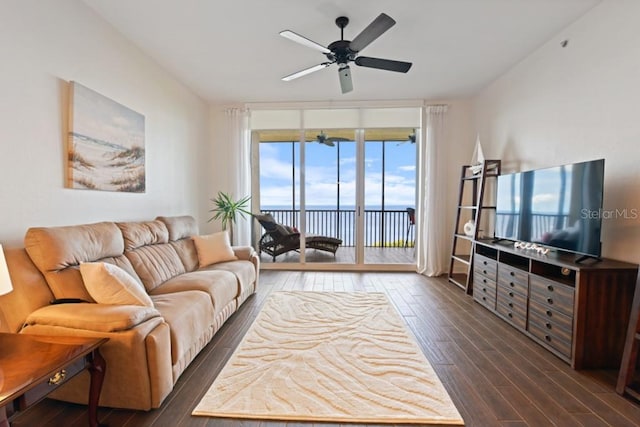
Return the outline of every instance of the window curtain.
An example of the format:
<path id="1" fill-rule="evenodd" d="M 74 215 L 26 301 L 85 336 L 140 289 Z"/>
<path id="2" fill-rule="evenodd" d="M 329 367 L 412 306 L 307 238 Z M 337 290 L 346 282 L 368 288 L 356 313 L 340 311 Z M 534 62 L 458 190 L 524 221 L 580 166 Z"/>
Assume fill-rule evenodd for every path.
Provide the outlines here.
<path id="1" fill-rule="evenodd" d="M 446 219 L 448 213 L 446 207 L 446 195 L 447 187 L 445 182 L 437 182 L 444 177 L 447 166 L 444 151 L 447 105 L 436 105 L 423 108 L 423 124 L 421 132 L 419 155 L 418 196 L 418 207 L 416 222 L 417 232 L 416 249 L 417 272 L 427 276 L 437 276 L 447 272 L 447 263 L 448 259 L 446 251 L 447 246 Z"/>
<path id="2" fill-rule="evenodd" d="M 230 148 L 229 153 L 229 174 L 231 195 L 234 200 L 238 200 L 251 194 L 250 137 L 249 119 L 250 113 L 249 109 L 237 108 L 230 108 L 225 110 L 226 120 L 226 129 L 225 136 Z M 234 228 L 234 240 L 231 244 L 238 245 L 250 245 L 251 239 L 251 218 L 237 216 Z M 246 208 L 250 211 L 250 202 Z"/>

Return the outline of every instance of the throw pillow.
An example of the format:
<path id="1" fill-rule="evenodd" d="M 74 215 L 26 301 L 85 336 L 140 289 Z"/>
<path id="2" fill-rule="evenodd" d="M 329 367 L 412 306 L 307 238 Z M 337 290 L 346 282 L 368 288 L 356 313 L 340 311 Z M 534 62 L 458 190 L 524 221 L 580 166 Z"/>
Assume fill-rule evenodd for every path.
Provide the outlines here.
<path id="1" fill-rule="evenodd" d="M 282 235 L 282 236 L 286 236 L 292 233 L 291 229 L 287 226 L 285 226 L 281 224 L 276 224 L 276 231 Z"/>
<path id="2" fill-rule="evenodd" d="M 141 284 L 123 269 L 113 264 L 101 262 L 89 262 L 80 264 L 80 271 L 83 281 L 88 292 L 97 303 L 116 305 L 138 305 L 142 306 L 153 307 L 153 302 Z"/>
<path id="3" fill-rule="evenodd" d="M 198 256 L 199 264 L 200 268 L 213 264 L 221 262 L 236 260 L 238 259 L 235 255 L 229 241 L 229 236 L 226 230 L 208 235 L 200 236 L 192 236 Z"/>

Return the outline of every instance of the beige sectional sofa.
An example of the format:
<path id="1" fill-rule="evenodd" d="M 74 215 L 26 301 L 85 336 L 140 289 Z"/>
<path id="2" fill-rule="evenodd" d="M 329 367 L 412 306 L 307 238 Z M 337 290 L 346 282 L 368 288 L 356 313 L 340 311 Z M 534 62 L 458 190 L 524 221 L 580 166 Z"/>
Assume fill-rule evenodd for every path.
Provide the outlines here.
<path id="1" fill-rule="evenodd" d="M 200 267 L 197 253 L 192 236 L 197 235 L 196 222 L 191 216 L 159 217 L 154 221 L 117 223 L 110 222 L 62 227 L 32 228 L 26 232 L 24 249 L 8 249 L 5 253 L 14 288 L 13 292 L 0 297 L 0 323 L 5 331 L 49 335 L 75 335 L 110 338 L 100 349 L 108 365 L 100 400 L 101 406 L 147 410 L 159 407 L 187 366 L 206 345 L 223 324 L 256 289 L 259 270 L 259 258 L 251 247 L 232 247 L 236 260 Z M 95 302 L 85 287 L 79 267 L 80 263 L 98 261 L 117 265 L 142 284 L 154 306 L 100 304 Z M 89 375 L 84 371 L 54 393 L 53 397 L 76 403 L 87 403 Z M 51 304 L 51 300 L 59 300 L 64 298 L 80 299 L 88 302 Z"/>

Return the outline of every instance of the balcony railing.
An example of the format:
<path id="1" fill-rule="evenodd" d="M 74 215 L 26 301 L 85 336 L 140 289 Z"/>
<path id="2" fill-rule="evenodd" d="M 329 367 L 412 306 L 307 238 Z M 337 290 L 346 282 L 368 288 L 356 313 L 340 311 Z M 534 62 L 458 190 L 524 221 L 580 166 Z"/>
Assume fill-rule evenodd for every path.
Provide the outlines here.
<path id="1" fill-rule="evenodd" d="M 410 223 L 408 214 L 406 210 L 364 210 L 364 247 L 393 247 L 414 246 L 414 227 Z M 355 246 L 355 210 L 317 210 L 306 210 L 307 233 L 335 237 L 343 240 L 343 246 Z M 300 210 L 262 210 L 263 213 L 271 213 L 277 222 L 294 227 L 299 227 L 300 221 Z"/>
<path id="2" fill-rule="evenodd" d="M 534 213 L 530 215 L 531 226 L 530 228 L 532 237 L 540 237 L 545 231 L 552 230 L 560 230 L 568 227 L 568 215 L 564 214 L 552 214 Z M 520 227 L 520 222 L 521 218 L 519 213 L 501 212 L 497 212 L 496 217 L 496 235 L 501 236 L 513 236 L 515 231 Z"/>

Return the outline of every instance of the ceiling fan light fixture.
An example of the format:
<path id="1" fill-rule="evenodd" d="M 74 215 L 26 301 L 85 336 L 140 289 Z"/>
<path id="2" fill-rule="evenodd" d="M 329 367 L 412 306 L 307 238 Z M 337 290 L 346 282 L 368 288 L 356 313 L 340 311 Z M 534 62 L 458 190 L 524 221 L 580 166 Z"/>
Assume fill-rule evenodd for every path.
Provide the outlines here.
<path id="1" fill-rule="evenodd" d="M 339 73 L 339 77 L 342 94 L 347 93 L 353 91 L 353 85 L 351 75 L 350 67 L 345 64 L 340 64 Z"/>

